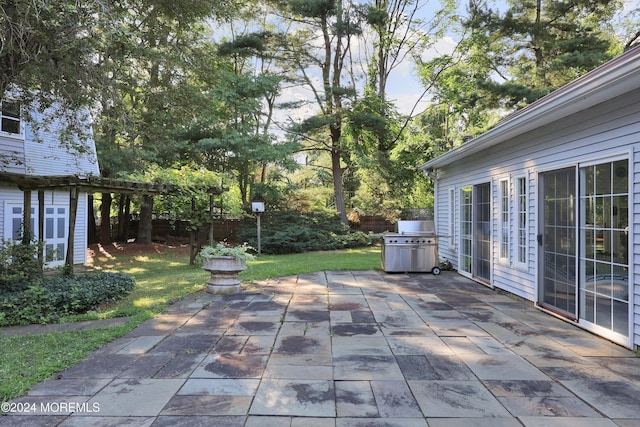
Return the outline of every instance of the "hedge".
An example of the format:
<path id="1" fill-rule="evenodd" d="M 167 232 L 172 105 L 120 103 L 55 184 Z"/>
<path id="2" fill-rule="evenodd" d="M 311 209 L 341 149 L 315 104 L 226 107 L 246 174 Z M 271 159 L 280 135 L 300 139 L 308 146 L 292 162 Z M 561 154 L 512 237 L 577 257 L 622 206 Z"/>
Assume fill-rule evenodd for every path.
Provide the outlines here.
<path id="1" fill-rule="evenodd" d="M 292 211 L 275 211 L 262 213 L 261 232 L 261 252 L 265 254 L 280 254 L 362 247 L 371 246 L 371 237 L 363 232 L 350 230 L 348 226 L 340 222 L 337 214 L 324 211 L 319 211 L 300 213 Z M 237 238 L 242 242 L 248 242 L 252 247 L 257 247 L 255 219 L 244 220 Z"/>
<path id="2" fill-rule="evenodd" d="M 46 278 L 40 283 L 33 283 L 24 290 L 14 291 L 4 290 L 0 295 L 0 325 L 21 325 L 33 323 L 51 323 L 63 316 L 85 312 L 94 308 L 101 304 L 117 301 L 131 292 L 135 285 L 134 279 L 129 275 L 122 273 L 114 273 L 100 272 L 87 274 Z"/>

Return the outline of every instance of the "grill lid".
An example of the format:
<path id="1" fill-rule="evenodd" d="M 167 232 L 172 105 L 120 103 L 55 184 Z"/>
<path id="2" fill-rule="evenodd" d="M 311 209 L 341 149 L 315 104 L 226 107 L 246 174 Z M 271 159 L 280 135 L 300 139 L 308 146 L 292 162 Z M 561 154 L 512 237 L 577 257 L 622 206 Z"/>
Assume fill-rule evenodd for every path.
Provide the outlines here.
<path id="1" fill-rule="evenodd" d="M 397 222 L 397 233 L 402 234 L 417 234 L 421 235 L 428 234 L 436 234 L 435 226 L 435 222 L 432 220 L 401 220 Z"/>

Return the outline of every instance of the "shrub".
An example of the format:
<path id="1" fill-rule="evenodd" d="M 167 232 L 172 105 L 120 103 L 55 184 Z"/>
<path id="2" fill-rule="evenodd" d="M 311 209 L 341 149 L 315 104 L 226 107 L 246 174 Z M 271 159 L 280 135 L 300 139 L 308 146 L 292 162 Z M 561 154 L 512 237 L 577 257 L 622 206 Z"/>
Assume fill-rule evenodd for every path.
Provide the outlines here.
<path id="1" fill-rule="evenodd" d="M 26 290 L 29 286 L 40 283 L 43 278 L 43 267 L 41 262 L 37 257 L 39 247 L 38 244 L 24 244 L 12 241 L 2 240 L 0 243 L 0 293 L 22 291 Z"/>
<path id="2" fill-rule="evenodd" d="M 338 215 L 331 212 L 319 211 L 304 213 L 299 213 L 292 211 L 273 211 L 262 214 L 261 225 L 261 252 L 267 254 L 276 254 L 297 253 L 324 250 L 331 250 L 367 246 L 371 244 L 371 238 L 366 234 L 359 231 L 352 231 L 344 224 L 339 221 Z M 247 242 L 254 247 L 257 247 L 257 236 L 255 220 L 247 219 L 243 223 L 238 235 L 238 240 Z"/>
<path id="3" fill-rule="evenodd" d="M 40 283 L 35 283 L 22 290 L 0 294 L 0 310 L 3 314 L 0 318 L 0 325 L 11 325 L 35 323 L 47 323 L 54 321 L 63 316 L 85 312 L 103 303 L 115 302 L 132 291 L 135 285 L 134 279 L 123 273 L 111 273 L 101 272 L 97 273 L 47 278 Z"/>
<path id="4" fill-rule="evenodd" d="M 253 254 L 247 252 L 254 249 L 246 244 L 233 246 L 220 242 L 212 246 L 204 246 L 200 251 L 198 255 L 200 259 L 205 260 L 220 256 L 231 256 L 239 260 L 253 260 L 254 258 Z"/>

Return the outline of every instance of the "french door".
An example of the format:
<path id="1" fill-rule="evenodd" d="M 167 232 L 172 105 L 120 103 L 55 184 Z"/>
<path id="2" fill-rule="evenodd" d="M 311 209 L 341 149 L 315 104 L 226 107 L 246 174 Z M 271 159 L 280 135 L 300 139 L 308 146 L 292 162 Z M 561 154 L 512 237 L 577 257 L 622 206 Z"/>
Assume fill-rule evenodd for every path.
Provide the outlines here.
<path id="1" fill-rule="evenodd" d="M 580 168 L 580 239 L 582 243 L 580 253 L 580 319 L 603 329 L 625 336 L 629 334 L 629 261 L 628 238 L 629 231 L 628 160 L 622 160 Z"/>
<path id="2" fill-rule="evenodd" d="M 542 198 L 541 233 L 538 237 L 541 255 L 540 270 L 541 282 L 539 299 L 540 304 L 546 308 L 556 311 L 572 319 L 576 318 L 577 299 L 576 284 L 576 211 L 577 207 L 576 188 L 576 171 L 574 167 L 541 174 Z"/>
<path id="3" fill-rule="evenodd" d="M 43 238 L 45 263 L 49 267 L 59 266 L 64 264 L 66 253 L 69 223 L 68 220 L 68 207 L 60 205 L 50 205 L 45 207 L 44 220 L 44 234 Z M 23 205 L 16 203 L 7 203 L 5 206 L 5 224 L 4 235 L 15 241 L 21 240 L 23 232 Z M 36 221 L 38 215 L 36 207 L 31 207 L 31 228 L 34 238 L 38 240 L 38 228 Z"/>
<path id="4" fill-rule="evenodd" d="M 491 249 L 491 202 L 490 183 L 484 183 L 461 189 L 461 206 L 460 270 L 483 282 L 490 283 Z"/>
<path id="5" fill-rule="evenodd" d="M 614 340 L 622 341 L 629 336 L 629 255 L 628 244 L 629 222 L 629 177 L 627 159 L 552 171 L 539 174 L 541 204 L 539 244 L 540 280 L 538 300 L 541 306 L 577 321 L 589 328 Z"/>
<path id="6" fill-rule="evenodd" d="M 48 266 L 63 265 L 65 260 L 68 235 L 68 208 L 65 206 L 49 206 L 45 208 L 44 227 L 44 250 L 45 260 Z"/>

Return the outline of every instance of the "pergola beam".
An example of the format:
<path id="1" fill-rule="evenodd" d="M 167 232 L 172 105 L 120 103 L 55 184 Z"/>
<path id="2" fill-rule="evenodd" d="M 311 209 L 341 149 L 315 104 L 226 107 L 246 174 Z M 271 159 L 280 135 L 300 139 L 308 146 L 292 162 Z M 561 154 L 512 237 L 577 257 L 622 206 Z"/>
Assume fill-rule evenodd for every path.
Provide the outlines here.
<path id="1" fill-rule="evenodd" d="M 44 231 L 44 191 L 68 188 L 70 200 L 69 207 L 69 224 L 67 250 L 65 263 L 68 267 L 73 267 L 73 260 L 75 229 L 79 193 L 83 191 L 89 193 L 109 193 L 154 195 L 167 194 L 179 191 L 175 186 L 168 184 L 148 183 L 91 176 L 81 177 L 73 175 L 67 176 L 45 176 L 27 175 L 4 172 L 0 172 L 0 182 L 15 185 L 24 192 L 23 221 L 23 243 L 28 244 L 33 236 L 33 230 L 31 230 L 31 197 L 32 191 L 38 191 L 38 232 L 39 240 L 44 241 L 43 235 Z M 205 190 L 211 195 L 218 195 L 223 193 L 224 189 L 220 187 L 209 187 Z M 42 258 L 41 250 L 38 255 Z"/>

